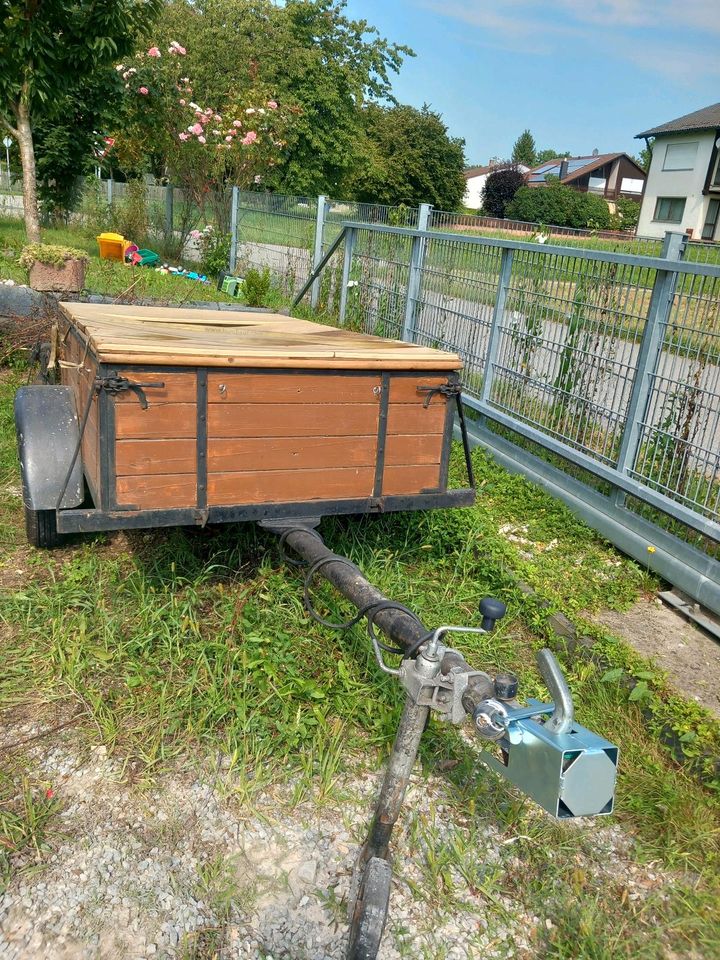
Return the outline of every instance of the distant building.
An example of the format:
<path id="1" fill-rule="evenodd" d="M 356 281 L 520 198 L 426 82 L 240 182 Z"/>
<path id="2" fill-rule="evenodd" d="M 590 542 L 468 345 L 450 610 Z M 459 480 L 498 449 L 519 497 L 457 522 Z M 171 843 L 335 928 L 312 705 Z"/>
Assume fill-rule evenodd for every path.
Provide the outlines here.
<path id="1" fill-rule="evenodd" d="M 547 185 L 547 176 L 556 177 L 564 184 L 579 191 L 597 194 L 610 203 L 614 203 L 620 196 L 640 200 L 645 182 L 646 173 L 631 157 L 624 153 L 609 153 L 586 156 L 558 158 L 545 162 L 531 169 L 526 178 L 529 187 L 542 187 Z"/>
<path id="2" fill-rule="evenodd" d="M 508 162 L 496 161 L 484 166 L 478 166 L 469 168 L 464 171 L 466 182 L 466 190 L 463 201 L 464 206 L 470 209 L 477 210 L 482 206 L 482 196 L 486 180 L 490 174 L 500 170 L 509 169 L 515 169 L 524 174 L 528 172 L 529 168 L 521 164 L 513 164 Z"/>
<path id="3" fill-rule="evenodd" d="M 680 230 L 697 239 L 720 241 L 720 102 L 637 134 L 637 138 L 647 142 L 653 137 L 652 157 L 637 230 L 638 235 L 662 237 L 667 230 Z"/>

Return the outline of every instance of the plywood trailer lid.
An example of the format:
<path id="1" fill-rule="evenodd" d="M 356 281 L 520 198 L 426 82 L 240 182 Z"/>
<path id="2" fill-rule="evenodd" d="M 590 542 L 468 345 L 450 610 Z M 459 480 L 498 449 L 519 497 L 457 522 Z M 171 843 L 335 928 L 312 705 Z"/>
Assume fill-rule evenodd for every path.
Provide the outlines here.
<path id="1" fill-rule="evenodd" d="M 278 314 L 163 307 L 61 303 L 61 310 L 84 336 L 100 362 L 119 364 L 181 365 L 290 368 L 412 370 L 458 370 L 463 365 L 457 355 L 436 349 L 337 328 Z"/>

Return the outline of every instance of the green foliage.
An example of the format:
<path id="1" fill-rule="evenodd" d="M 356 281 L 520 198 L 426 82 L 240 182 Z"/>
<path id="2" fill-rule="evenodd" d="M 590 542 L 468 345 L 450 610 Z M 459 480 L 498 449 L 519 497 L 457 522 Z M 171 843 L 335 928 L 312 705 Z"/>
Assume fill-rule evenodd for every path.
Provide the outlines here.
<path id="1" fill-rule="evenodd" d="M 630 229 L 635 228 L 638 224 L 641 206 L 641 202 L 628 198 L 620 197 L 616 202 L 617 215 L 619 216 L 621 229 Z"/>
<path id="2" fill-rule="evenodd" d="M 173 38 L 184 42 L 188 52 L 183 65 L 193 82 L 193 96 L 220 106 L 231 92 L 240 99 L 257 86 L 269 90 L 280 105 L 293 112 L 282 163 L 264 175 L 264 183 L 278 190 L 302 195 L 325 192 L 338 196 L 340 185 L 356 165 L 362 128 L 362 103 L 390 98 L 390 72 L 397 72 L 405 56 L 413 55 L 409 48 L 388 42 L 366 21 L 347 18 L 342 0 L 292 0 L 280 5 L 267 0 L 171 0 L 165 5 L 153 37 L 163 50 Z"/>
<path id="3" fill-rule="evenodd" d="M 58 245 L 32 243 L 24 247 L 19 258 L 19 262 L 25 269 L 29 269 L 37 262 L 61 268 L 67 260 L 79 260 L 85 262 L 89 262 L 89 256 L 85 251 Z"/>
<path id="4" fill-rule="evenodd" d="M 352 198 L 364 202 L 374 202 L 392 205 L 401 203 L 411 205 L 426 202 L 441 210 L 455 210 L 460 207 L 465 190 L 464 170 L 465 166 L 464 141 L 450 136 L 441 116 L 426 105 L 420 110 L 404 105 L 386 107 L 370 104 L 362 111 L 363 131 L 359 149 L 362 155 L 353 173 L 346 178 L 342 191 Z"/>
<path id="5" fill-rule="evenodd" d="M 650 138 L 647 145 L 640 150 L 637 155 L 633 158 L 638 165 L 646 172 L 648 172 L 651 165 L 654 140 L 654 138 Z"/>
<path id="6" fill-rule="evenodd" d="M 496 170 L 488 176 L 483 189 L 482 200 L 483 209 L 488 216 L 504 218 L 507 205 L 513 200 L 518 190 L 524 185 L 524 175 L 515 168 Z"/>
<path id="7" fill-rule="evenodd" d="M 147 189 L 144 181 L 140 179 L 133 179 L 126 182 L 124 195 L 112 204 L 112 217 L 114 230 L 141 247 L 149 241 L 149 217 L 147 193 Z"/>
<path id="8" fill-rule="evenodd" d="M 522 164 L 531 167 L 537 162 L 536 157 L 536 146 L 534 138 L 529 129 L 525 129 L 520 135 L 514 143 L 511 157 L 514 164 Z"/>
<path id="9" fill-rule="evenodd" d="M 582 193 L 562 184 L 555 178 L 551 178 L 544 187 L 521 187 L 506 209 L 506 217 L 529 222 L 536 222 L 550 225 L 583 228 L 590 226 L 596 229 L 606 229 L 610 227 L 610 214 L 607 204 L 602 198 L 590 193 Z"/>
<path id="10" fill-rule="evenodd" d="M 193 232 L 190 236 L 195 236 L 201 253 L 201 262 L 200 266 L 201 272 L 207 275 L 216 277 L 222 271 L 228 268 L 232 236 L 213 229 L 210 224 L 201 231 Z"/>
<path id="11" fill-rule="evenodd" d="M 271 285 L 270 270 L 266 267 L 262 271 L 252 268 L 247 271 L 243 283 L 243 297 L 244 301 L 248 306 L 257 307 L 265 307 Z"/>
<path id="12" fill-rule="evenodd" d="M 41 3 L 27 3 L 23 0 L 5 0 L 2 10 L 2 30 L 0 34 L 0 125 L 11 132 L 23 149 L 23 173 L 31 201 L 35 198 L 36 184 L 32 164 L 34 157 L 32 125 L 44 118 L 54 123 L 69 103 L 66 99 L 91 86 L 97 76 L 112 65 L 116 58 L 132 48 L 135 35 L 159 9 L 161 0 L 105 0 L 100 5 L 91 0 L 76 0 L 72 4 L 61 0 L 45 0 Z M 62 152 L 62 135 L 58 132 L 53 138 L 51 128 L 46 127 L 41 137 L 47 145 L 45 174 L 50 177 L 54 166 L 67 190 L 67 170 L 57 162 Z M 30 239 L 39 240 L 37 210 L 32 202 L 25 205 L 25 218 Z M 91 129 L 93 109 L 88 109 L 80 126 L 83 137 Z M 97 109 L 97 97 L 92 105 Z"/>

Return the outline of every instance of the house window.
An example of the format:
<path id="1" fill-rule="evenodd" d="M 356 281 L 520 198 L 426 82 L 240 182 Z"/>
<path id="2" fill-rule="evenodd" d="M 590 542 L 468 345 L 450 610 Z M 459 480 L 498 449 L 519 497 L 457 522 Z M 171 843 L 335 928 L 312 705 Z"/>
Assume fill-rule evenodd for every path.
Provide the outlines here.
<path id="1" fill-rule="evenodd" d="M 658 221 L 672 223 L 681 223 L 687 198 L 666 198 L 658 197 L 656 203 L 653 220 Z"/>
<path id="2" fill-rule="evenodd" d="M 708 208 L 701 236 L 702 240 L 713 240 L 720 213 L 720 200 L 712 198 L 709 202 Z"/>
<path id="3" fill-rule="evenodd" d="M 699 144 L 698 140 L 693 142 L 680 142 L 667 144 L 663 166 L 663 171 L 673 171 L 692 170 L 694 167 Z"/>
<path id="4" fill-rule="evenodd" d="M 710 188 L 720 188 L 720 149 L 718 149 L 715 164 L 714 173 L 711 179 L 710 184 Z M 720 148 L 720 143 L 716 145 Z"/>

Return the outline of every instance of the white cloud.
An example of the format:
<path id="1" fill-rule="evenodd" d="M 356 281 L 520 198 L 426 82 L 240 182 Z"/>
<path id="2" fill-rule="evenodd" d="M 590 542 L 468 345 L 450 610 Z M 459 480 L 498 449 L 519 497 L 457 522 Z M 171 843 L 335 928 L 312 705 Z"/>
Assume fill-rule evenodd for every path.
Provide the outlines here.
<path id="1" fill-rule="evenodd" d="M 678 82 L 687 83 L 720 75 L 720 57 L 717 53 L 716 36 L 720 36 L 720 19 L 717 0 L 610 0 L 505 0 L 501 5 L 494 0 L 419 0 L 424 7 L 442 15 L 483 31 L 485 42 L 518 52 L 543 54 L 562 53 L 569 42 L 590 43 L 598 53 L 610 58 L 628 61 L 645 71 L 662 75 Z"/>

